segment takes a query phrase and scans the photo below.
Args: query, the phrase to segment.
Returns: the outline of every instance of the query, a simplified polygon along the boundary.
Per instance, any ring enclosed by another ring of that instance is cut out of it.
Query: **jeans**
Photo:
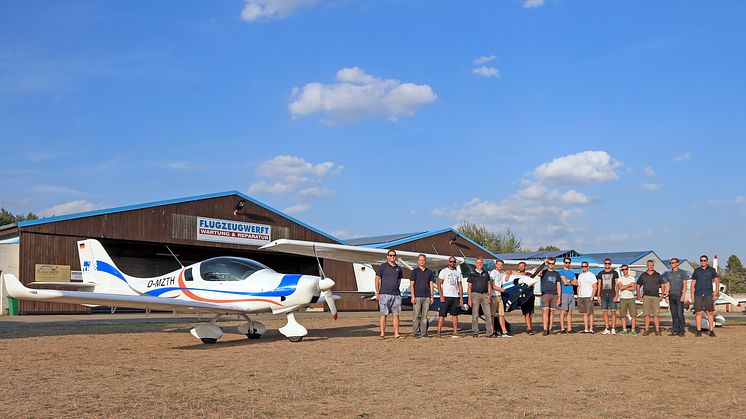
[[[413,322],[412,324],[414,336],[427,336],[428,321],[427,316],[430,304],[430,297],[415,297],[415,303],[413,306]]]
[[[680,302],[681,294],[680,292],[678,293],[669,293],[669,307],[671,312],[672,318],[672,331],[675,333],[683,334],[685,330],[684,309],[684,303]]]
[[[485,325],[486,333],[489,335],[493,333],[492,326],[493,322],[491,314],[490,304],[486,301],[488,301],[489,294],[485,293],[479,293],[471,292],[472,305],[472,330],[475,335],[479,333],[478,323],[479,309],[481,306],[485,319]]]

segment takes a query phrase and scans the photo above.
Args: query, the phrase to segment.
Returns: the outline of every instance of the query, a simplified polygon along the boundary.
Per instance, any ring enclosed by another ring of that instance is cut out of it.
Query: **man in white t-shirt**
[[[598,282],[596,277],[593,273],[589,272],[589,264],[586,262],[581,262],[581,273],[577,278],[578,284],[578,304],[579,312],[583,314],[584,330],[582,333],[594,334],[593,327],[594,318],[593,309],[593,295],[595,295],[597,290]]]
[[[462,302],[463,288],[460,271],[456,267],[456,261],[455,257],[451,256],[448,261],[449,263],[448,267],[441,270],[438,276],[438,280],[437,284],[440,303],[437,336],[441,338],[441,333],[445,318],[449,314],[451,314],[453,329],[453,333],[452,337],[456,338],[459,337],[458,332],[458,316]]]
[[[614,298],[619,301],[619,316],[621,317],[623,329],[621,335],[627,335],[627,315],[631,316],[631,335],[637,335],[636,326],[637,309],[635,301],[635,297],[634,293],[636,282],[634,275],[630,273],[628,265],[622,265],[621,270],[622,274],[619,278],[616,285],[617,294]]]
[[[501,330],[503,334],[499,334],[496,327],[493,336],[512,337],[507,331],[505,317],[505,311],[504,304],[501,297],[501,293],[504,289],[503,286],[510,276],[511,271],[503,272],[504,262],[499,259],[496,262],[496,269],[490,272],[490,276],[492,283],[492,295],[491,310],[493,318],[497,319]]]

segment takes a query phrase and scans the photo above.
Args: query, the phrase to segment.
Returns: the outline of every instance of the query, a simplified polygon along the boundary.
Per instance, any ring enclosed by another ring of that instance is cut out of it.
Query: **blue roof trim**
[[[42,224],[76,219],[117,213],[175,204],[207,199],[236,195],[244,199],[279,215],[306,228],[341,244],[347,244],[346,242],[300,221],[289,215],[284,213],[238,191],[237,190],[221,192],[153,202],[112,208],[65,215],[26,221],[22,221],[18,223],[18,227],[25,227]]]
[[[370,247],[381,248],[388,248],[413,241],[448,232],[452,232],[490,255],[496,259],[496,255],[474,241],[452,228],[444,228],[446,229],[435,230],[393,241],[372,246]]]

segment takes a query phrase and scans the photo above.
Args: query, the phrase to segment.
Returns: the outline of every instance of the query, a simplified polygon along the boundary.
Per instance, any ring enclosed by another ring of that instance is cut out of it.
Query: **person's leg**
[[[420,297],[415,297],[415,302],[413,305],[412,329],[412,336],[416,337],[420,336],[420,320],[421,306],[422,302]]]
[[[614,306],[610,311],[612,331],[615,331],[616,329],[617,317],[617,312]]]
[[[480,300],[481,294],[476,293],[472,293],[472,305],[471,309],[472,321],[472,331],[474,335],[478,335],[479,333],[478,323],[479,309],[481,306],[481,302]]]
[[[700,311],[696,311],[695,314],[695,327],[697,332],[701,332],[702,326],[702,312]]]
[[[604,301],[602,304],[604,326],[607,331],[609,328],[609,313],[606,297],[602,297]]]
[[[550,311],[548,307],[542,307],[542,326],[544,331],[548,330],[549,318],[549,311]]]
[[[654,324],[656,333],[660,333],[660,326],[659,315],[655,315],[653,316],[653,320]]]
[[[491,313],[491,308],[490,303],[487,302],[488,294],[482,294],[481,303],[482,310],[484,314],[485,320],[485,330],[488,337],[494,333],[493,327],[494,323],[493,322],[493,317]]]
[[[707,317],[708,321],[709,329],[710,332],[714,332],[715,326],[716,328],[714,321],[714,311],[707,311]]]
[[[565,330],[565,324],[566,310],[562,309],[562,307],[561,305],[560,316],[559,314],[560,332],[561,332]]]
[[[442,328],[444,323],[445,317],[443,316],[439,316],[438,320],[437,333],[438,337],[440,337],[442,332]]]
[[[427,297],[421,297],[422,303],[420,309],[420,336],[427,336],[428,332],[429,325],[428,320],[428,314],[430,306],[430,299]]]
[[[459,333],[458,332],[459,328],[458,323],[458,315],[452,315],[452,319],[453,335],[454,335],[458,336]]]
[[[393,321],[394,335],[395,337],[399,337],[400,336],[399,331],[399,323],[400,317],[398,314],[394,314],[393,317]]]
[[[381,315],[380,318],[380,335],[382,338],[385,334],[386,324],[386,315]]]

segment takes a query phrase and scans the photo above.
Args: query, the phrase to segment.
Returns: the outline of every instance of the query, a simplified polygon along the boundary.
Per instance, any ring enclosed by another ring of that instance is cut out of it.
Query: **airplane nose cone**
[[[335,282],[331,279],[329,278],[319,279],[319,289],[323,291],[323,290],[327,290],[332,288],[335,284]]]

